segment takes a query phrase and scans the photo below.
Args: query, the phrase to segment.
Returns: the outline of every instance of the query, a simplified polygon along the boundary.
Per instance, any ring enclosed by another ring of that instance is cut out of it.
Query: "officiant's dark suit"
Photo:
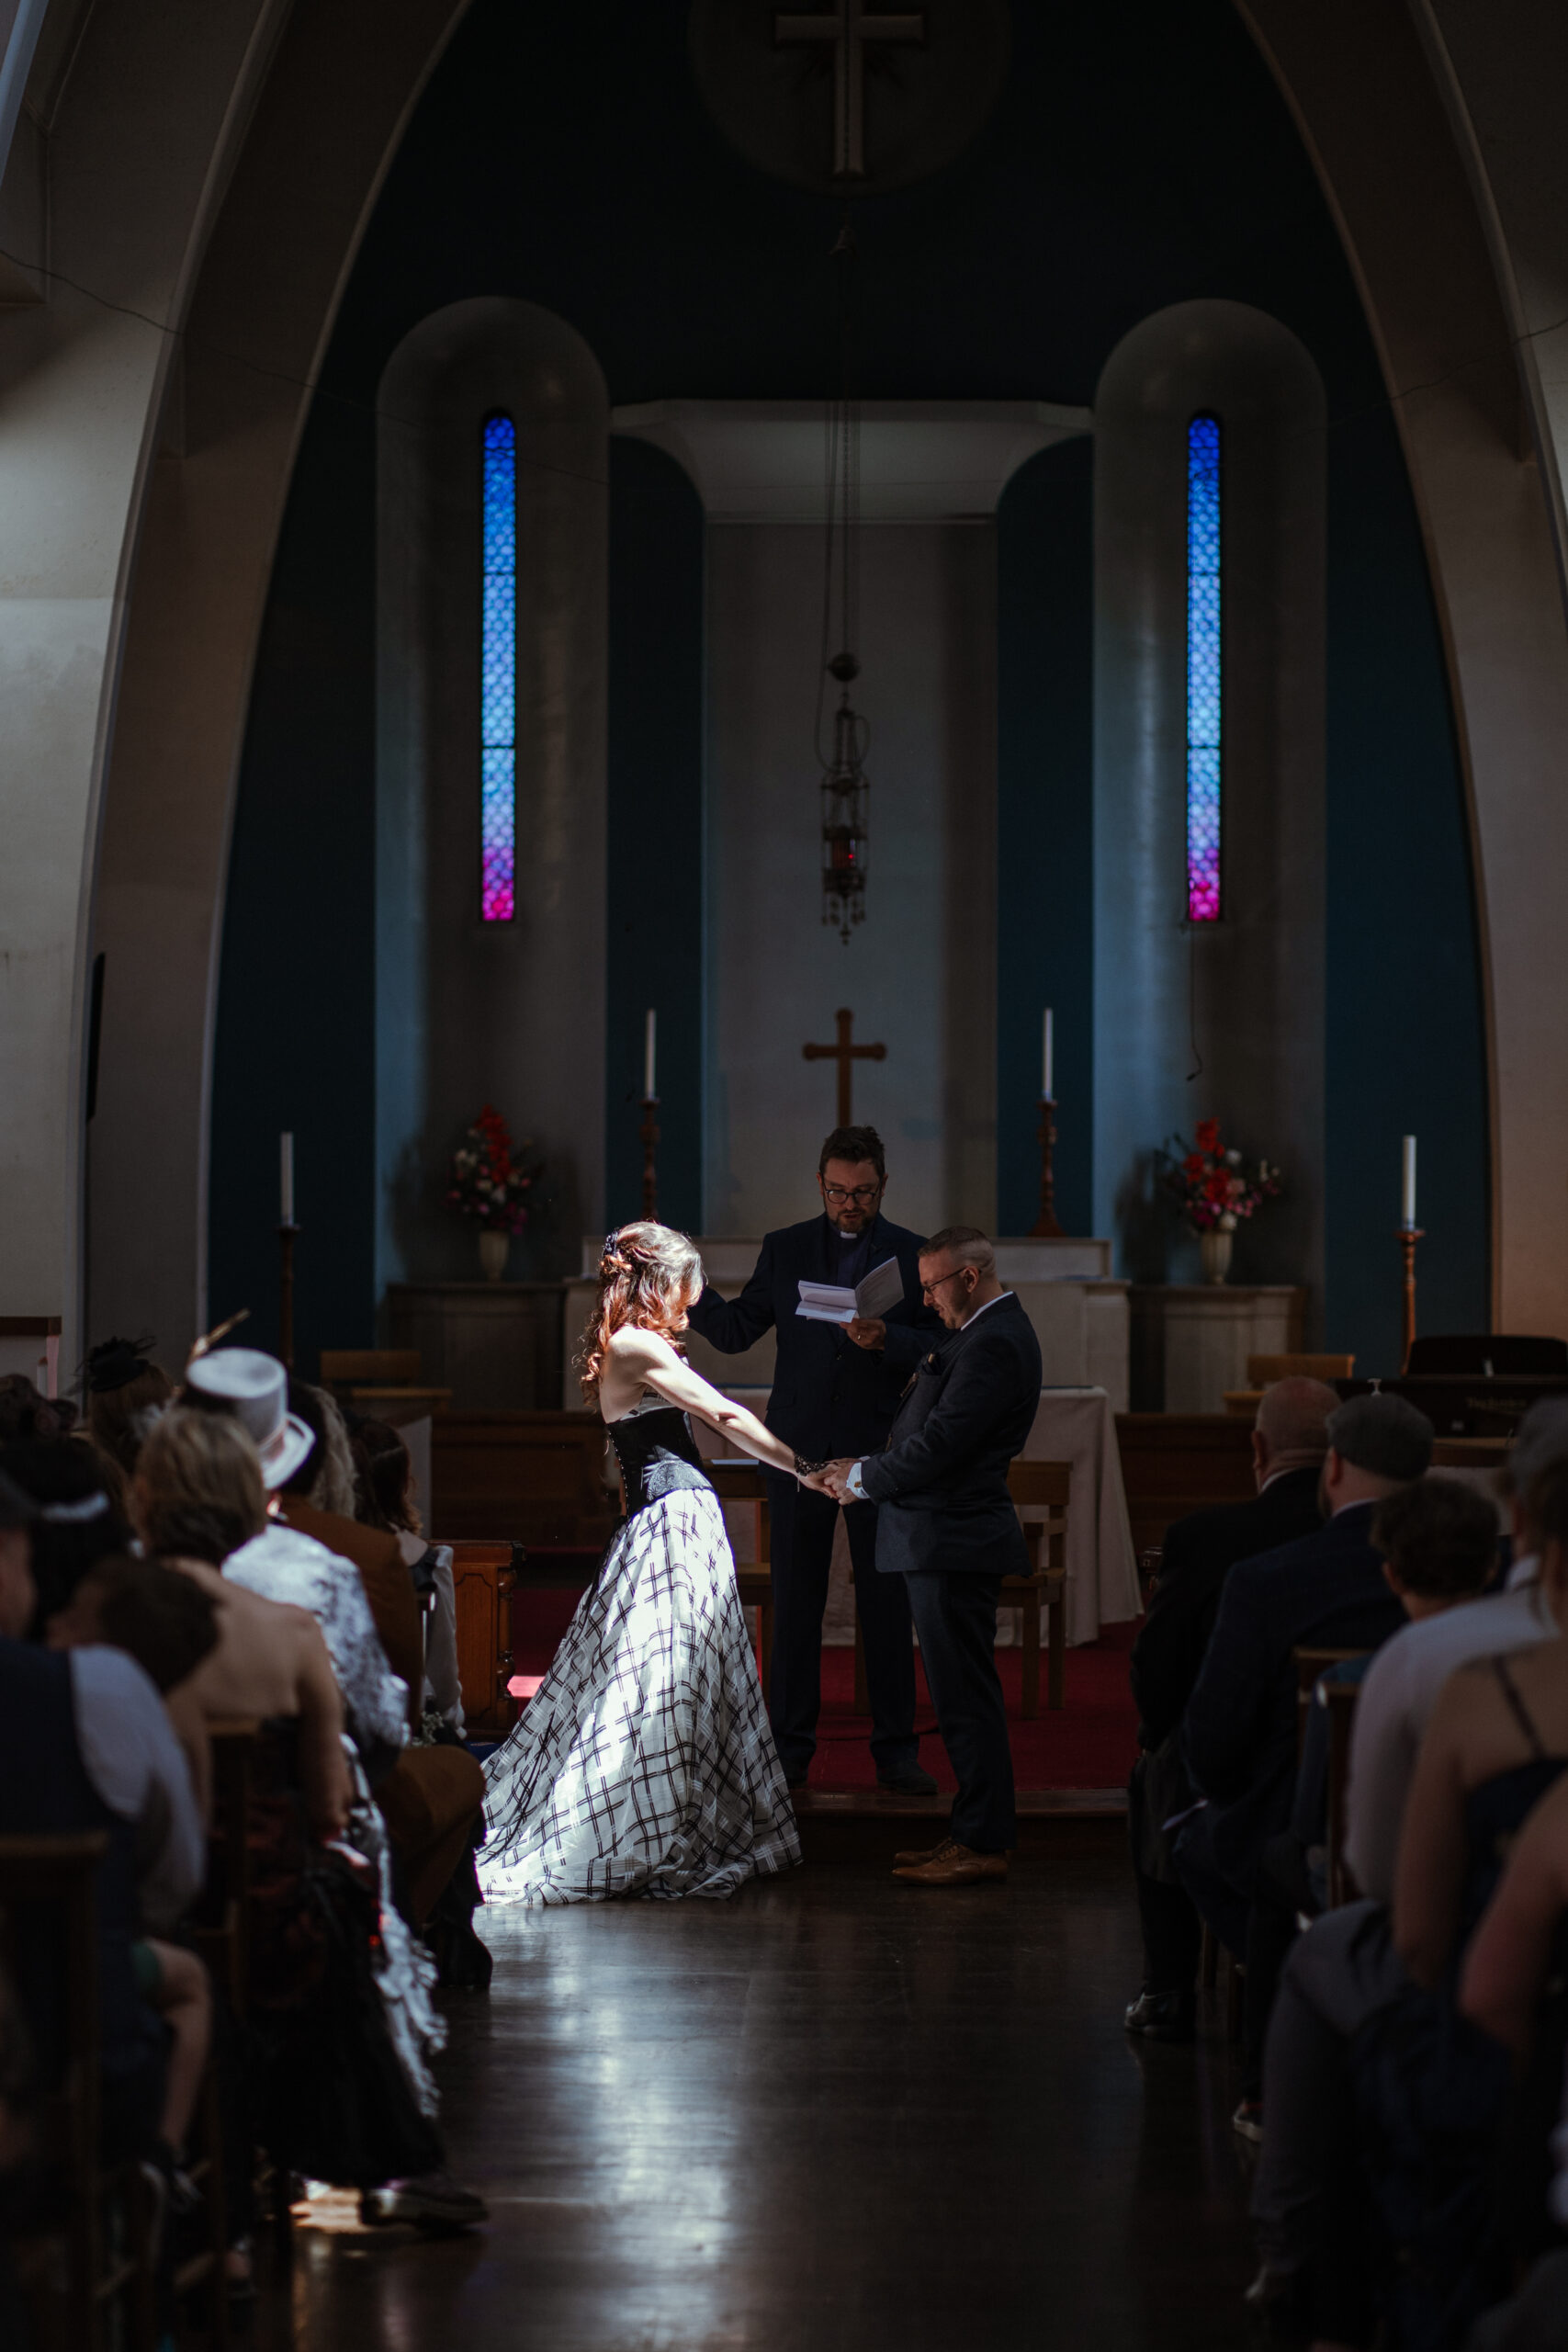
[[[877,1568],[908,1589],[938,1724],[959,1784],[950,1823],[950,1837],[977,1854],[1004,1854],[1015,1841],[1013,1775],[1002,1694],[994,1655],[998,1598],[1004,1576],[1028,1573],[1028,1552],[1007,1482],[1008,1468],[1027,1440],[1039,1403],[1043,1364],[1037,1337],[1015,1294],[1004,1291],[923,1356],[882,1452],[859,1465],[864,1493],[878,1503]]]
[[[864,1233],[844,1238],[826,1214],[765,1236],[755,1271],[736,1300],[727,1301],[709,1284],[690,1312],[690,1326],[722,1353],[741,1353],[773,1328],[778,1350],[766,1424],[803,1456],[817,1461],[875,1452],[885,1443],[908,1376],[942,1324],[922,1303],[918,1261],[923,1238],[875,1215]],[[769,1476],[774,1623],[770,1713],[782,1764],[792,1783],[804,1779],[812,1756],[820,1702],[820,1643],[838,1505],[789,1478]],[[901,1582],[876,1574],[876,1510],[869,1502],[844,1505],[874,1726],[870,1746],[880,1777],[894,1777],[916,1764],[915,1680],[908,1601]],[[859,1348],[840,1327],[798,1317],[800,1281],[852,1286],[892,1255],[897,1258],[905,1296],[886,1317],[886,1343],[879,1351]]]

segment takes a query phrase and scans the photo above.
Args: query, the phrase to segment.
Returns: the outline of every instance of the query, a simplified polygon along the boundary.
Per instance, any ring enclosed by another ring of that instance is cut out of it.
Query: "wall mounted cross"
[[[776,44],[831,41],[834,45],[834,176],[841,179],[866,178],[864,105],[864,53],[866,42],[923,44],[925,34],[924,12],[897,13],[867,10],[863,0],[838,0],[834,8],[806,13],[777,13],[773,21]]]
[[[881,1061],[886,1057],[887,1048],[885,1043],[855,1044],[852,1042],[853,1014],[850,1008],[840,1008],[836,1014],[837,1041],[833,1046],[809,1043],[802,1046],[803,1057],[809,1061],[830,1059],[838,1063],[838,1095],[837,1125],[843,1127],[852,1124],[852,1063],[858,1059]]]

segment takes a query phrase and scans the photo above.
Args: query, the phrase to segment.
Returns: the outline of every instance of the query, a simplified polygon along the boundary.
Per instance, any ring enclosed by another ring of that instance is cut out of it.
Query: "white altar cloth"
[[[1066,1552],[1068,1644],[1094,1642],[1102,1625],[1136,1618],[1142,1606],[1111,1401],[1103,1388],[1043,1388],[1033,1426],[1022,1450],[1023,1458],[1068,1462],[1072,1466]],[[836,1537],[823,1639],[826,1645],[852,1645],[854,1626],[847,1537],[841,1517]],[[750,1510],[742,1503],[727,1510],[737,1560],[744,1565],[753,1558]],[[761,1418],[765,1413],[769,1390],[738,1386],[725,1392]],[[733,1454],[733,1449],[704,1425],[697,1425],[698,1442],[705,1455]],[[999,1646],[1017,1643],[1018,1611],[1005,1609],[998,1632]]]

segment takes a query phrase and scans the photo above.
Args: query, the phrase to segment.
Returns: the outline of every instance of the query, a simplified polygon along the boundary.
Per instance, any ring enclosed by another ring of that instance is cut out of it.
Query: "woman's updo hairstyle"
[[[609,1341],[616,1330],[628,1324],[671,1338],[681,1326],[691,1292],[702,1271],[700,1253],[688,1237],[650,1220],[626,1225],[608,1237],[600,1262],[598,1300],[585,1329],[579,1357],[581,1387],[589,1402],[596,1400]]]

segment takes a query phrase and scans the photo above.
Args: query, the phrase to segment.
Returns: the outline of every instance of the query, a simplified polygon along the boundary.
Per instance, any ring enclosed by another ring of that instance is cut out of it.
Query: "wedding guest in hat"
[[[93,1348],[86,1358],[83,1378],[86,1430],[96,1447],[114,1460],[128,1477],[135,1469],[138,1452],[152,1419],[174,1395],[174,1384],[166,1371],[152,1357],[152,1335],[145,1334],[134,1340],[112,1336]]]

